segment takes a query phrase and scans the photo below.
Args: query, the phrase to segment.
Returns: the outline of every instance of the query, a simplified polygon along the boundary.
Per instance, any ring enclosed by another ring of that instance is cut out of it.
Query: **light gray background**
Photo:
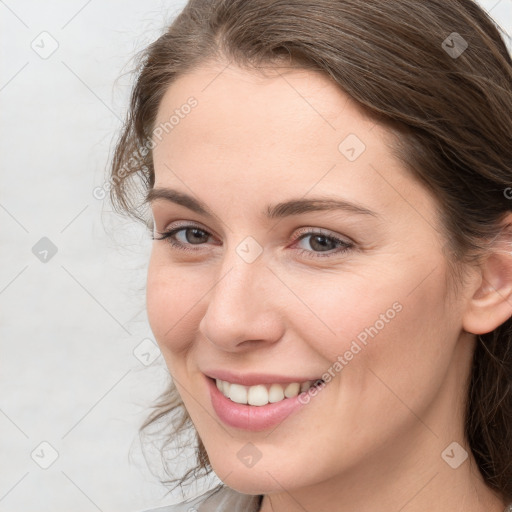
[[[1,162],[0,207],[1,244],[0,261],[0,512],[119,511],[130,512],[179,501],[179,493],[165,497],[165,490],[147,469],[138,444],[137,429],[150,403],[166,385],[167,372],[150,331],[144,309],[145,268],[151,245],[143,227],[112,215],[108,202],[97,198],[105,184],[106,163],[124,115],[131,83],[130,58],[155,38],[185,2],[148,0],[0,1],[0,154]],[[508,34],[512,34],[512,0],[490,0],[481,2]],[[34,247],[45,236],[58,248],[54,256],[45,245]]]

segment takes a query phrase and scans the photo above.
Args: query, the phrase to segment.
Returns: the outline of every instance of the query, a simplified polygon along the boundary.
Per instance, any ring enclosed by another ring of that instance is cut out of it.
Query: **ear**
[[[501,235],[480,265],[475,288],[473,294],[468,303],[463,318],[463,327],[467,332],[475,334],[483,334],[491,332],[512,316],[512,237],[509,230],[509,226],[512,221],[512,213],[506,219],[505,225]]]

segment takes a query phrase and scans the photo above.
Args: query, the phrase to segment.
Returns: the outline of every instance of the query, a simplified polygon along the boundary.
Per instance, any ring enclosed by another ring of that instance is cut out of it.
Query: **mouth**
[[[279,383],[263,384],[259,384],[248,386],[219,379],[214,379],[217,388],[225,397],[238,404],[245,404],[253,406],[264,406],[268,404],[280,402],[289,398],[293,398],[315,386],[317,387],[325,382],[321,379],[309,380],[302,382],[292,382],[284,384]]]
[[[323,379],[305,380],[289,378],[283,379],[278,376],[261,376],[254,375],[236,376],[222,372],[222,378],[205,375],[213,409],[217,417],[226,425],[247,431],[260,431],[272,429],[308,404],[311,398],[316,402],[319,388],[325,386]],[[247,385],[239,383],[244,381]]]

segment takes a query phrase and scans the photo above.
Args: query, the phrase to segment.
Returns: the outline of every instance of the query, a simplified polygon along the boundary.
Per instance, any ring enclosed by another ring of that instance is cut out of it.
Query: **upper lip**
[[[279,384],[296,383],[302,383],[308,381],[315,381],[320,379],[320,377],[287,376],[275,374],[251,373],[236,373],[226,370],[219,369],[217,370],[202,371],[206,376],[211,378],[247,386],[251,386],[261,384],[271,384],[275,383]]]

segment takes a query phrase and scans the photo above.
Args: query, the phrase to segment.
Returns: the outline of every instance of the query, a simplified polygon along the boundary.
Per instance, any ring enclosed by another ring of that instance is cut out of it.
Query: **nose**
[[[233,250],[230,257],[225,259],[212,289],[207,296],[207,309],[199,324],[199,332],[212,343],[219,348],[225,351],[235,352],[257,347],[265,347],[279,340],[283,335],[283,328],[284,320],[281,314],[282,308],[279,304],[279,295],[275,293],[279,282],[264,262],[263,256],[251,263],[244,262]]]

